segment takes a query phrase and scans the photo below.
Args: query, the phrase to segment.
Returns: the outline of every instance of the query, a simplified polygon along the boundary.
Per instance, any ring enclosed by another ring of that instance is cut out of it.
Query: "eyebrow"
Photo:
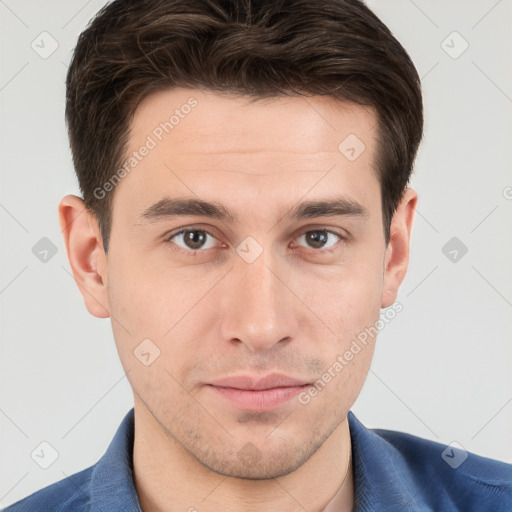
[[[200,199],[188,198],[170,198],[166,197],[153,204],[142,212],[139,217],[142,222],[154,222],[179,216],[197,216],[213,218],[232,223],[238,223],[239,217],[219,202],[208,202]],[[332,199],[305,201],[295,206],[284,216],[289,219],[296,220],[335,216],[347,216],[368,217],[368,212],[359,202],[343,197],[338,197]]]

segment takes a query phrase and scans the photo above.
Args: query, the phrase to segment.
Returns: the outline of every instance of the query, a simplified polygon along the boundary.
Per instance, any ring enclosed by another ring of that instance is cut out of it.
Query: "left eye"
[[[327,242],[329,235],[333,235],[336,238],[341,240],[342,239],[341,235],[328,230],[314,230],[312,231],[308,231],[302,235],[298,238],[299,240],[304,237],[308,244],[312,245],[312,248],[317,249],[327,249],[336,244],[336,240],[329,245],[325,245]]]

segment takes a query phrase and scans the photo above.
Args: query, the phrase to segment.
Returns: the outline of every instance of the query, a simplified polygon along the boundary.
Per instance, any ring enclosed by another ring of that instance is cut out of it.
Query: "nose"
[[[222,335],[224,340],[245,344],[250,351],[257,352],[268,350],[277,345],[287,343],[296,336],[298,310],[300,302],[286,282],[288,273],[280,271],[275,259],[266,256],[265,250],[256,260],[250,263],[236,256],[233,268],[224,281],[221,298],[222,318]]]

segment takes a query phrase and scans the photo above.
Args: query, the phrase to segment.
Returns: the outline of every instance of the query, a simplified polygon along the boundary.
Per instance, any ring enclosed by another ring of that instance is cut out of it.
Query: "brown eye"
[[[212,234],[205,230],[193,229],[184,229],[169,237],[166,241],[174,243],[180,247],[181,249],[196,252],[200,252],[200,251],[215,247],[215,243],[210,243],[210,246],[205,246],[208,237],[215,239]],[[174,240],[181,240],[182,246]]]
[[[341,240],[344,238],[342,236],[334,232],[327,230],[311,230],[313,231],[308,231],[299,237],[299,239],[304,237],[305,240],[309,248],[322,250],[329,249],[335,245],[337,241],[336,239]],[[329,239],[329,235],[333,235],[330,240]]]

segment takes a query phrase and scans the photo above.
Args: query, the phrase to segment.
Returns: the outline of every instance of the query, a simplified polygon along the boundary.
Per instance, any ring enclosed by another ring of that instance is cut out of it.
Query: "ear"
[[[82,199],[73,195],[67,195],[60,201],[58,210],[60,226],[63,236],[70,265],[76,282],[83,297],[87,310],[94,316],[101,318],[109,318],[109,313],[106,275],[106,256],[103,248],[101,235],[96,217],[86,207]]]
[[[411,233],[417,201],[418,195],[413,189],[407,188],[404,193],[395,213],[393,216],[390,228],[390,240],[386,249],[385,258],[384,270],[383,291],[381,301],[381,307],[386,308],[393,304],[397,298],[398,290],[405,276],[407,270],[409,259],[409,249]]]

